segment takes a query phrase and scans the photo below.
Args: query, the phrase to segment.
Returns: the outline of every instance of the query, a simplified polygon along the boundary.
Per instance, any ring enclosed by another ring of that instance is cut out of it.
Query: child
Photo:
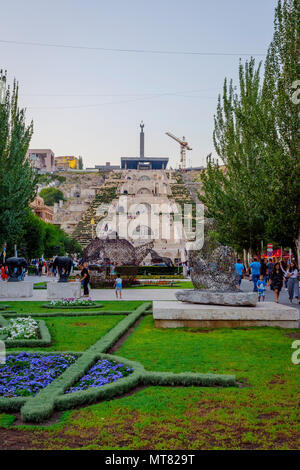
[[[122,299],[122,278],[119,276],[118,276],[115,281],[114,286],[115,288],[116,298],[118,298],[118,292],[119,294],[119,299]]]
[[[261,274],[259,280],[257,281],[258,297],[258,301],[261,301],[261,297],[263,302],[265,299],[265,292],[267,284],[267,283],[264,278],[264,276],[265,275]]]

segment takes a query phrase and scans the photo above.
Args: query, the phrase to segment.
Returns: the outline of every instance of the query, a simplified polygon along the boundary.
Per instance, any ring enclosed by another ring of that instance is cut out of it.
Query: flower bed
[[[75,362],[76,357],[70,354],[64,354],[46,355],[23,352],[16,355],[7,355],[6,364],[0,364],[0,397],[8,398],[33,396],[52,382],[57,377],[63,373],[71,364]]]
[[[116,362],[105,359],[102,359],[97,361],[95,365],[73,386],[68,390],[64,393],[69,393],[86,390],[91,387],[99,387],[116,381],[131,374],[134,369],[127,366]]]
[[[96,302],[89,298],[87,299],[65,298],[66,299],[58,300],[52,300],[49,304],[45,304],[44,303],[43,308],[76,308],[101,308],[102,306],[103,305]]]
[[[39,323],[30,317],[19,317],[17,318],[8,320],[6,324],[0,330],[0,336],[8,340],[21,340],[38,339],[39,331]]]

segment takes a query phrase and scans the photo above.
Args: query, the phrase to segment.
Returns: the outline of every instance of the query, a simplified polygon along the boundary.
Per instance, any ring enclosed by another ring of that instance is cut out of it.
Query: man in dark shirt
[[[272,261],[272,258],[270,258],[268,263],[267,264],[267,268],[268,272],[267,277],[269,282],[270,281],[271,275],[271,274],[273,270],[274,265]]]
[[[83,268],[81,272],[81,282],[83,286],[84,290],[84,297],[88,297],[89,295],[89,293],[88,284],[90,280],[90,276],[88,268],[88,264],[86,262],[83,264]]]
[[[266,280],[267,272],[267,266],[263,257],[261,260],[260,275],[263,275],[264,277],[265,282],[267,279]]]

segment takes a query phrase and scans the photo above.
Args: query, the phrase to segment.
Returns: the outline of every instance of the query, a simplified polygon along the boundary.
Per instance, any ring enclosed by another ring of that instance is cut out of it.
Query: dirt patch
[[[107,354],[112,354],[120,349],[123,344],[129,336],[130,336],[140,323],[144,317],[145,316],[141,316],[125,333],[121,336],[118,340],[107,352]]]
[[[78,323],[73,323],[72,325],[81,327],[88,326],[88,324],[87,323],[77,322]]]
[[[274,412],[264,413],[258,415],[258,418],[263,420],[266,419],[270,419],[279,415],[279,413],[275,411]]]
[[[34,435],[32,432],[28,433],[20,430],[0,428],[0,434],[1,450],[25,450],[29,449],[38,448],[42,449],[44,446],[39,447],[35,445],[33,445]]]
[[[55,411],[51,416],[50,418],[40,423],[32,422],[28,422],[24,423],[21,418],[20,414],[15,415],[16,419],[13,424],[13,427],[31,425],[33,425],[37,427],[41,426],[42,427],[47,427],[55,424],[59,422],[62,414],[64,412],[60,411]]]
[[[299,333],[297,332],[293,332],[288,334],[285,336],[295,339],[300,339],[300,331]]]
[[[268,384],[285,384],[286,382],[280,375],[276,375],[272,378],[273,379],[269,381]]]
[[[190,333],[210,333],[214,331],[214,329],[207,330],[199,329],[190,329],[185,332]]]

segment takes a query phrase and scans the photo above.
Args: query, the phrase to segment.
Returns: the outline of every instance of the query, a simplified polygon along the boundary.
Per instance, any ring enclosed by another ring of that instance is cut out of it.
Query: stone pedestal
[[[167,328],[190,327],[197,328],[240,327],[263,326],[267,326],[287,328],[299,328],[299,311],[295,308],[290,307],[270,302],[262,302],[257,304],[256,307],[238,307],[214,305],[210,305],[190,304],[177,301],[153,301],[153,315],[156,327]]]
[[[27,281],[13,282],[9,282],[5,281],[7,282],[0,282],[0,298],[25,298],[32,297],[33,295],[33,282]]]
[[[257,302],[257,293],[253,292],[239,292],[241,291],[233,292],[227,291],[223,292],[219,291],[201,290],[183,290],[176,293],[176,298],[180,301],[186,302],[194,304],[204,304],[236,306],[255,306]]]
[[[47,299],[55,299],[57,300],[67,298],[76,298],[76,299],[81,297],[81,286],[80,282],[60,282],[55,281],[47,283]]]

